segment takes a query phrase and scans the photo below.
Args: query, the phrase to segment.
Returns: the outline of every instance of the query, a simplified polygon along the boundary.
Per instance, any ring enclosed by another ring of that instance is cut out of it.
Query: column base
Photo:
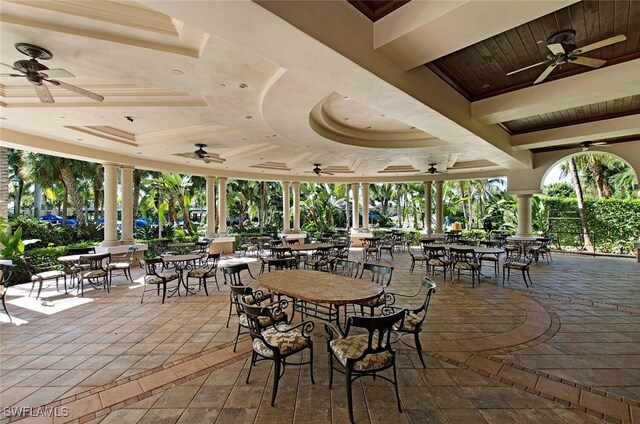
[[[135,244],[135,240],[132,238],[130,239],[124,239],[120,240],[120,244],[123,245],[131,245]]]
[[[118,240],[112,240],[108,241],[106,240],[101,243],[101,246],[109,247],[114,246],[120,246],[121,244],[122,243]]]

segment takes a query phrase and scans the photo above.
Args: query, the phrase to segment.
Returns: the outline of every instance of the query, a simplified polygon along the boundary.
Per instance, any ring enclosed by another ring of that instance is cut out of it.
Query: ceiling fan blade
[[[601,66],[606,63],[606,60],[597,59],[593,58],[579,56],[574,59],[569,59],[570,62],[573,63],[581,65],[588,66],[593,68],[597,68]]]
[[[71,78],[75,77],[75,75],[64,69],[60,68],[54,68],[56,69],[51,69],[41,72],[45,74],[50,78]]]
[[[611,37],[579,48],[575,49],[573,53],[578,54],[587,52],[601,48],[613,44],[624,41],[628,38],[624,35],[616,35],[618,36]]]
[[[547,77],[555,68],[557,66],[555,62],[550,64],[540,76],[534,81],[533,85],[540,83],[546,79]]]
[[[328,172],[323,171],[322,174],[327,175],[334,175],[334,173]]]
[[[541,62],[522,68],[508,73],[505,75],[509,76],[516,73],[533,68],[549,62],[550,61],[546,60]]]
[[[104,97],[100,95],[70,84],[55,80],[45,79],[55,85],[60,86],[66,89],[100,102],[104,101]]]
[[[26,75],[20,74],[11,74],[4,73],[0,74],[0,76],[19,77],[23,77]]]
[[[560,55],[565,53],[565,50],[562,44],[558,43],[553,43],[555,44],[548,44],[547,47],[554,55]]]
[[[33,86],[37,95],[42,103],[53,103],[55,102],[49,90],[45,84],[43,83],[38,84],[32,83]]]
[[[204,156],[200,158],[205,164],[209,164],[210,162],[210,160],[205,156]]]
[[[0,65],[11,68],[11,69],[16,70],[18,70],[14,68],[14,66],[1,62],[0,61]]]

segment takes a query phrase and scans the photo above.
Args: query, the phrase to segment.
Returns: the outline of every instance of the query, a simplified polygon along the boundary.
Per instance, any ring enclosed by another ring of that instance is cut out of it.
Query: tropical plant
[[[22,229],[20,226],[13,232],[11,224],[6,220],[0,217],[0,257],[7,258],[13,258],[23,253],[25,247],[22,238]]]

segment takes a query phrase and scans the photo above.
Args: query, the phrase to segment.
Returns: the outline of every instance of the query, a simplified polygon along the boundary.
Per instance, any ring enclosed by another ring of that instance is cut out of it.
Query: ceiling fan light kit
[[[13,46],[20,52],[30,57],[30,59],[25,59],[14,62],[13,66],[2,63],[3,66],[8,67],[16,71],[20,72],[20,74],[4,74],[2,75],[13,77],[23,77],[32,84],[37,95],[42,103],[54,103],[55,101],[48,88],[45,82],[55,85],[89,98],[96,101],[101,102],[105,99],[103,96],[97,94],[81,88],[52,78],[76,77],[73,74],[63,69],[51,69],[39,62],[38,59],[43,60],[50,60],[54,55],[48,50],[39,46],[28,43],[17,43]]]
[[[549,63],[547,67],[538,77],[533,83],[534,85],[543,82],[551,73],[555,68],[570,63],[594,68],[598,68],[605,64],[606,60],[580,56],[581,54],[627,40],[625,35],[618,35],[581,47],[577,47],[573,42],[577,32],[571,28],[554,33],[547,39],[547,48],[549,52],[546,57],[546,60],[512,71],[506,74],[508,76],[545,64]]]

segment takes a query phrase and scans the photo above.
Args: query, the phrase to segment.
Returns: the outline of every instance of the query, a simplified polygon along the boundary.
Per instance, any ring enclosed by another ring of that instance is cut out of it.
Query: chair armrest
[[[340,329],[333,324],[331,323],[325,323],[324,326],[325,326],[325,330],[327,334],[327,341],[329,342],[337,338],[344,338],[344,334],[340,331]]]
[[[291,326],[287,325],[288,328],[284,329],[278,328],[278,324],[274,324],[273,328],[279,332],[284,333],[300,328],[302,335],[306,338],[310,338],[315,325],[312,321],[307,321],[297,324],[299,325]]]

